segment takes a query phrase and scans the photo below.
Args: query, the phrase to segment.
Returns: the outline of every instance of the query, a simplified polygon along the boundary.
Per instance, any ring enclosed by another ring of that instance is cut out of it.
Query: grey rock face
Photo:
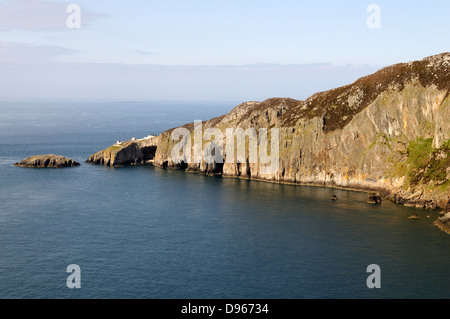
[[[450,53],[444,53],[418,61],[396,64],[359,79],[352,84],[316,94],[303,101],[286,98],[272,98],[262,102],[246,102],[237,106],[227,114],[202,122],[203,134],[208,128],[221,130],[224,137],[227,129],[280,129],[278,170],[268,174],[264,171],[264,163],[251,161],[247,151],[243,161],[227,161],[224,153],[224,163],[208,163],[203,160],[178,162],[173,160],[172,150],[179,140],[172,140],[173,129],[164,132],[152,141],[154,149],[153,158],[154,165],[166,168],[181,168],[195,172],[285,183],[308,184],[359,189],[374,191],[397,203],[430,208],[446,208],[450,199],[449,164],[450,152]],[[89,162],[107,165],[115,165],[146,162],[142,153],[145,145],[138,142],[135,146],[127,143],[123,147],[101,151],[90,157]],[[195,153],[194,123],[189,123],[181,127],[191,132],[191,154]],[[271,136],[266,139],[258,138],[257,145],[258,150],[265,146],[263,142],[271,143]],[[222,143],[225,149],[227,142],[225,138]]]

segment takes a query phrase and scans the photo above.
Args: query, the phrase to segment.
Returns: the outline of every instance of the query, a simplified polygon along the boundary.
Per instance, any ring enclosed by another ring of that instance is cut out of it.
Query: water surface
[[[133,136],[140,137],[198,119],[207,119],[230,110],[235,105],[221,104],[208,105],[143,103],[129,104],[98,102],[38,102],[17,103],[1,102],[0,107],[0,260],[0,298],[320,298],[448,298],[450,294],[450,237],[432,224],[438,212],[404,207],[387,202],[375,207],[364,203],[366,193],[328,188],[285,185],[228,178],[211,177],[145,166],[116,168],[89,165],[84,162],[91,154],[114,143],[116,139],[128,139]],[[12,167],[14,163],[32,154],[60,153],[82,163],[80,167],[61,169],[31,169]],[[77,263],[81,268],[81,289],[68,289],[66,285],[66,266]],[[366,267],[377,263],[381,268],[382,289],[368,289]],[[423,218],[412,221],[407,217],[416,212]],[[329,199],[334,193],[340,198],[337,202]]]

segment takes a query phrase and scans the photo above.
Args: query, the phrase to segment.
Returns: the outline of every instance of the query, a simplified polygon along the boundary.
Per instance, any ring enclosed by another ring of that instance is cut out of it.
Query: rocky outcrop
[[[25,159],[18,163],[15,163],[14,166],[24,167],[37,168],[53,168],[70,167],[79,166],[79,163],[69,158],[63,156],[51,154],[45,155],[37,155],[29,157]]]
[[[381,204],[382,200],[382,198],[380,194],[378,193],[371,193],[367,195],[366,202],[370,204]]]
[[[450,234],[450,207],[447,208],[440,213],[440,217],[433,223],[442,230]]]
[[[90,156],[86,162],[90,164],[97,164],[109,166],[114,166],[133,165],[149,163],[153,161],[155,155],[157,142],[160,137],[153,137],[144,139],[117,143],[104,150],[98,152]]]
[[[246,102],[237,106],[227,114],[201,123],[201,130],[197,132],[195,122],[161,133],[155,143],[154,165],[170,168],[180,168],[207,174],[216,174],[284,183],[307,184],[360,189],[377,192],[396,203],[431,208],[445,208],[450,201],[450,53],[444,53],[417,61],[393,65],[359,79],[352,84],[316,94],[303,101],[286,98],[272,98],[262,102]],[[240,143],[236,140],[233,150],[246,149],[240,160],[234,153],[231,161],[228,153],[221,152],[218,161],[208,162],[203,155],[195,159],[198,149],[203,149],[205,154],[207,149],[225,150],[230,141],[225,138],[227,129],[241,129],[248,133],[253,129],[257,132],[255,150],[271,153],[272,141],[278,141],[279,158],[276,170],[267,171],[266,161],[252,161],[249,150],[252,146],[249,135]],[[180,138],[172,136],[176,129],[184,130],[191,134],[184,140],[185,149],[190,148],[191,154],[174,157],[172,153],[179,147]],[[106,149],[99,154],[94,162],[107,165],[116,162]],[[143,162],[137,150],[135,158],[132,152],[125,162]],[[272,129],[278,129],[279,138],[272,137]],[[261,129],[267,129],[268,135],[263,135]]]

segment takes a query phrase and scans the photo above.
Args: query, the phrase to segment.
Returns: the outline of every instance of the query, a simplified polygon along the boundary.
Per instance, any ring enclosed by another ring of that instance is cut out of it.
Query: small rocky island
[[[19,163],[15,163],[14,166],[24,167],[39,168],[53,168],[72,167],[79,166],[79,163],[69,158],[63,156],[51,154],[44,155],[35,155],[27,158],[23,160]]]

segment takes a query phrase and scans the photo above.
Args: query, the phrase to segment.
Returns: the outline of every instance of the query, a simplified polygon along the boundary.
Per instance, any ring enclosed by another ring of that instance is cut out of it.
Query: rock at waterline
[[[369,193],[366,199],[366,202],[370,204],[380,204],[382,201],[381,195],[377,193]]]
[[[51,154],[47,154],[45,155],[36,155],[26,158],[20,162],[13,165],[16,166],[23,167],[40,168],[51,168],[72,167],[79,166],[79,163],[69,158],[63,156]]]
[[[448,208],[440,213],[440,217],[433,223],[437,226],[442,230],[448,232],[446,233],[450,234],[450,207],[448,207]]]

